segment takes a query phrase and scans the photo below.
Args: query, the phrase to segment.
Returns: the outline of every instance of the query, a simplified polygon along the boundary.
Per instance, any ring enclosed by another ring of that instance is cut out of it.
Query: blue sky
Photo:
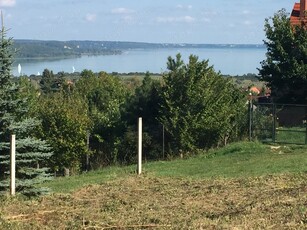
[[[232,43],[261,44],[265,36],[263,28],[265,18],[272,16],[280,9],[284,8],[290,13],[296,0],[0,0],[0,8],[4,15],[5,26],[11,29],[7,35],[17,39],[66,40],[98,40],[121,41],[133,41],[163,43],[212,43],[219,44]]]

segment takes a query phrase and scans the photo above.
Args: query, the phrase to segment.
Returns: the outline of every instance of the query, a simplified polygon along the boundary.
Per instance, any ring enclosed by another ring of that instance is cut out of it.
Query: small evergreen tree
[[[16,134],[16,191],[19,191],[27,195],[32,195],[39,194],[47,190],[43,188],[38,188],[33,185],[44,181],[50,179],[50,174],[48,174],[48,168],[45,167],[46,161],[52,154],[50,147],[43,141],[34,137],[35,130],[39,123],[40,122],[28,116],[28,107],[27,100],[21,97],[20,90],[17,84],[12,81],[11,68],[13,60],[12,42],[11,38],[6,39],[6,31],[3,25],[0,34],[1,38],[0,43],[0,142],[0,190],[4,191],[8,190],[9,182],[9,168],[10,158],[9,153],[10,146],[9,142],[11,134]]]

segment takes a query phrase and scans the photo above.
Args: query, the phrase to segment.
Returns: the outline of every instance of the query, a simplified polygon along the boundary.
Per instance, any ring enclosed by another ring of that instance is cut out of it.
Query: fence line
[[[259,103],[253,103],[250,100],[249,105],[249,133],[250,139],[257,139],[261,141],[268,142],[276,143],[295,144],[307,144],[307,105],[287,104]]]

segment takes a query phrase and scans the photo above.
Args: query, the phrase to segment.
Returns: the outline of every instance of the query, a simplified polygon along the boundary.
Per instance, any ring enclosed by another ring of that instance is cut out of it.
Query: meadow
[[[2,197],[0,211],[0,229],[307,229],[307,146],[289,145],[268,145],[257,142],[241,142],[232,144],[220,149],[215,149],[190,157],[154,162],[145,162],[142,175],[136,175],[136,165],[116,167],[110,167],[67,178],[59,178],[42,185],[51,188],[53,192],[46,196],[31,199],[19,196],[13,197]]]

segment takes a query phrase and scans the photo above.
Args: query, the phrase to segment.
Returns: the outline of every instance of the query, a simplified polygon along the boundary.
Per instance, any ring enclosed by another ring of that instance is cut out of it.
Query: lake
[[[205,60],[209,59],[209,65],[213,65],[215,70],[219,71],[223,74],[236,75],[241,75],[249,73],[258,73],[257,67],[258,69],[260,66],[260,62],[265,59],[265,55],[266,49],[262,47],[248,48],[236,47],[230,48],[228,47],[224,48],[184,48],[180,49],[176,48],[152,49],[126,50],[120,55],[83,56],[78,58],[43,60],[28,60],[24,59],[16,60],[13,65],[13,75],[18,76],[17,64],[21,64],[21,74],[28,75],[42,73],[45,68],[57,73],[62,71],[70,73],[74,71],[79,72],[85,69],[88,69],[97,72],[104,71],[109,73],[114,72],[122,73],[137,72],[144,72],[148,71],[154,73],[161,73],[165,71],[168,55],[173,57],[180,52],[184,60],[187,61],[190,54],[193,54],[198,56],[200,60]]]

